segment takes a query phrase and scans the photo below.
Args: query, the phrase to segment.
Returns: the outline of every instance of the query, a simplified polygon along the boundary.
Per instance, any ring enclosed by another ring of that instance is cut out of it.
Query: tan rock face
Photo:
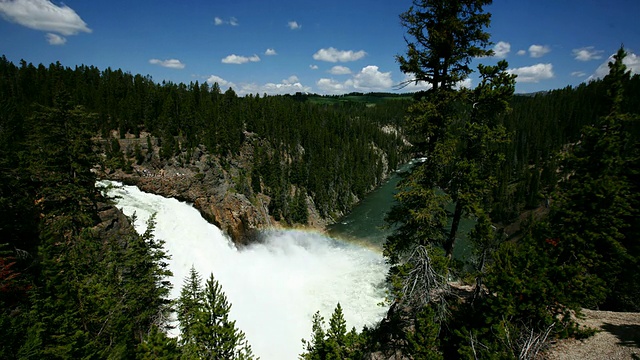
[[[261,194],[252,203],[245,195],[234,190],[234,180],[238,175],[238,169],[246,166],[252,162],[252,146],[246,146],[246,150],[239,157],[242,163],[234,163],[223,166],[219,159],[206,154],[204,148],[197,147],[188,155],[184,152],[170,159],[160,160],[158,152],[157,139],[153,138],[148,142],[146,133],[142,138],[119,139],[121,148],[129,154],[136,145],[147,155],[141,165],[135,164],[136,159],[130,156],[128,160],[132,162],[133,172],[127,173],[119,169],[98,176],[102,178],[119,181],[129,185],[136,185],[143,191],[192,203],[206,220],[222,229],[237,244],[242,245],[247,244],[256,238],[257,230],[278,225],[268,214],[269,197]],[[147,146],[150,141],[152,149]],[[102,140],[104,147],[107,142]]]
[[[143,191],[174,198],[191,203],[198,209],[205,219],[222,229],[236,244],[244,245],[254,240],[257,230],[268,226],[273,223],[268,214],[265,207],[252,204],[244,195],[229,191],[230,186],[223,181],[218,184],[194,177],[186,173],[174,172],[181,175],[171,176],[169,171],[155,172],[153,176],[144,176],[145,172],[140,171],[129,174],[118,171],[109,175],[110,179],[121,181],[126,184],[136,185]]]

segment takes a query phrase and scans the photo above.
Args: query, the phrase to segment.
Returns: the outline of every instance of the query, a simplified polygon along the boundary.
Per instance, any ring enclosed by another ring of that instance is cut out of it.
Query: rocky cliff
[[[169,159],[160,160],[156,138],[148,141],[144,135],[140,138],[130,138],[120,139],[119,143],[128,163],[127,171],[104,165],[100,171],[100,178],[120,181],[129,185],[135,185],[144,191],[192,203],[208,221],[222,229],[237,244],[242,245],[251,242],[257,236],[257,230],[281,226],[268,212],[268,206],[271,199],[263,194],[250,195],[251,199],[236,189],[241,169],[249,167],[253,159],[253,146],[248,142],[242,152],[230,160],[208,154],[203,147],[199,147],[188,153],[184,151]],[[308,227],[323,229],[327,222],[318,215],[311,201],[308,197],[309,217]],[[144,160],[137,163],[133,149],[137,146],[144,155]],[[153,144],[150,152],[147,144]],[[105,163],[109,163],[107,158],[105,154]]]

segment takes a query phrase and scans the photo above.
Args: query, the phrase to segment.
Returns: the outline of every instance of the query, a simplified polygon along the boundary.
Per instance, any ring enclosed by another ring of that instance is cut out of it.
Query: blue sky
[[[239,95],[292,93],[304,91],[322,94],[339,94],[351,92],[394,91],[394,86],[405,79],[393,57],[405,51],[404,32],[398,16],[410,7],[412,0],[345,0],[341,1],[273,0],[121,0],[99,1],[0,0],[0,52],[16,64],[22,59],[37,65],[60,61],[63,66],[94,65],[101,69],[109,67],[137,74],[149,75],[157,82],[218,82],[223,90],[232,87]],[[606,61],[623,43],[629,54],[626,64],[636,73],[640,73],[640,51],[639,0],[498,0],[486,9],[493,14],[490,31],[496,52],[496,57],[475,59],[474,63],[492,64],[503,58],[509,62],[510,71],[519,75],[516,92],[533,92],[575,85],[606,73]],[[472,75],[465,84],[473,87],[478,80]]]

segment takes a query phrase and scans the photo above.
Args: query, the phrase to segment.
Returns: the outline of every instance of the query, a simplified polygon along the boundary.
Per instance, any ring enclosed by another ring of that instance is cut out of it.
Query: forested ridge
[[[307,212],[301,204],[308,195],[319,213],[327,218],[344,212],[384,180],[385,174],[413,156],[426,158],[402,184],[398,205],[388,218],[398,229],[384,247],[391,269],[389,276],[390,299],[394,303],[387,319],[373,329],[349,332],[339,305],[326,328],[320,313],[313,318],[312,338],[305,344],[303,358],[359,358],[371,352],[399,353],[418,358],[513,358],[539,350],[547,339],[586,334],[576,327],[569,316],[585,306],[638,312],[640,246],[638,242],[638,126],[640,77],[630,75],[616,58],[606,79],[532,95],[513,95],[513,77],[506,72],[507,62],[481,67],[482,82],[474,89],[458,90],[452,86],[469,68],[457,73],[416,69],[412,56],[424,56],[415,47],[398,63],[418,80],[438,84],[434,90],[412,94],[350,94],[339,96],[300,94],[285,96],[250,95],[238,98],[231,88],[223,93],[217,84],[156,84],[149,77],[90,66],[35,65],[0,59],[0,244],[0,358],[252,358],[251,348],[227,314],[230,307],[212,273],[204,283],[193,270],[176,305],[168,301],[167,267],[161,239],[154,239],[152,222],[148,232],[138,236],[95,187],[96,171],[117,168],[130,172],[134,163],[175,159],[188,163],[190,153],[201,147],[227,167],[239,166],[233,188],[250,198],[260,193],[270,197],[269,214],[284,224],[306,223]],[[455,245],[455,223],[462,215],[476,219],[477,227],[469,234],[477,253],[467,265],[446,255]],[[121,150],[112,139],[149,135],[160,148],[156,155],[139,148]],[[179,341],[166,337],[167,316],[177,310],[183,336]],[[448,280],[456,278],[474,288],[463,300],[452,290]],[[251,144],[255,161],[248,165],[237,160],[244,145]],[[523,220],[516,235],[502,230],[528,211],[535,215]],[[458,57],[485,55],[480,47]],[[409,12],[404,18],[408,27],[418,19]],[[488,19],[481,16],[474,23],[488,25]]]

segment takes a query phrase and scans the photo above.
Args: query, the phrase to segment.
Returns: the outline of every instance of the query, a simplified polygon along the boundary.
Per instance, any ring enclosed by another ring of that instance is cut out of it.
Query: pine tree
[[[415,320],[415,325],[413,331],[406,332],[407,348],[407,355],[410,355],[413,359],[428,360],[440,360],[444,358],[439,350],[439,333],[440,329],[434,309],[429,304],[417,313]]]
[[[447,261],[452,258],[460,221],[464,215],[473,216],[490,213],[492,189],[497,186],[496,170],[504,159],[502,145],[508,141],[506,130],[500,122],[500,116],[508,110],[508,103],[514,90],[514,76],[507,73],[507,64],[504,60],[493,66],[478,66],[481,82],[474,90],[456,90],[453,85],[471,72],[467,65],[474,54],[487,55],[488,34],[483,30],[489,23],[490,15],[483,12],[483,7],[491,1],[418,1],[402,18],[409,35],[417,41],[409,43],[408,58],[397,57],[402,70],[431,85],[431,89],[419,95],[408,111],[408,126],[414,150],[425,157],[399,185],[400,190],[396,196],[398,203],[388,215],[387,221],[397,226],[396,230],[387,240],[384,246],[384,253],[391,265],[389,280],[399,298],[419,307],[426,304],[421,302],[432,298],[428,294],[434,289],[419,287],[419,291],[410,291],[410,297],[404,290],[415,288],[411,279],[424,279],[425,286],[445,286],[437,291],[446,291],[446,283],[439,280],[449,278]],[[438,259],[437,247],[443,247],[446,260]],[[451,213],[446,208],[452,202],[454,209]],[[434,259],[421,259],[427,255]]]
[[[437,0],[414,0],[410,9],[401,15],[402,24],[406,29],[410,39],[406,39],[408,49],[406,56],[396,56],[402,71],[415,77],[406,83],[423,81],[431,84],[433,90],[437,91],[441,88],[449,91],[460,81],[464,80],[473,71],[468,67],[472,58],[489,55],[490,51],[484,49],[489,43],[489,34],[483,30],[490,24],[490,14],[482,12],[482,7],[491,4],[492,0],[465,0],[459,1]]]
[[[348,332],[341,305],[338,303],[329,321],[329,327],[325,330],[325,321],[318,311],[314,314],[312,322],[312,332],[310,341],[302,340],[304,351],[299,358],[306,360],[322,360],[359,359],[363,357],[363,349],[365,338],[356,332],[355,328]]]
[[[235,326],[235,321],[229,320],[229,312],[231,307],[220,285],[211,274],[203,289],[201,285],[201,278],[192,266],[189,277],[185,279],[178,305],[178,319],[180,324],[183,358],[190,359],[253,359],[253,354],[250,346],[247,341],[244,333]]]
[[[183,353],[187,356],[196,356],[196,347],[197,339],[196,335],[197,319],[197,315],[202,305],[201,301],[202,283],[202,279],[193,266],[192,266],[188,277],[184,280],[180,296],[177,302],[177,318],[179,323],[180,333],[180,341]]]
[[[348,357],[348,349],[346,347],[346,338],[347,334],[346,321],[345,321],[341,305],[338,303],[329,321],[329,327],[326,332],[327,337],[326,341],[327,359],[343,359]]]
[[[136,353],[136,359],[141,360],[152,360],[156,359],[171,360],[179,360],[181,357],[181,353],[176,339],[170,338],[163,332],[155,326],[151,328],[150,332],[143,340],[138,347]]]
[[[637,239],[639,203],[637,175],[640,143],[632,131],[640,119],[640,115],[622,113],[623,91],[631,76],[623,63],[626,52],[621,48],[609,64],[610,72],[604,79],[608,89],[611,107],[608,115],[601,118],[598,123],[584,128],[581,140],[568,155],[565,163],[566,175],[560,186],[549,220],[550,232],[548,238],[558,239],[553,252],[558,263],[571,264],[566,268],[575,270],[577,277],[595,278],[600,280],[593,284],[592,295],[580,299],[584,306],[596,306],[606,299],[608,305],[615,308],[639,309],[640,303],[632,299],[638,294],[639,287],[631,280],[637,274],[640,246]]]

